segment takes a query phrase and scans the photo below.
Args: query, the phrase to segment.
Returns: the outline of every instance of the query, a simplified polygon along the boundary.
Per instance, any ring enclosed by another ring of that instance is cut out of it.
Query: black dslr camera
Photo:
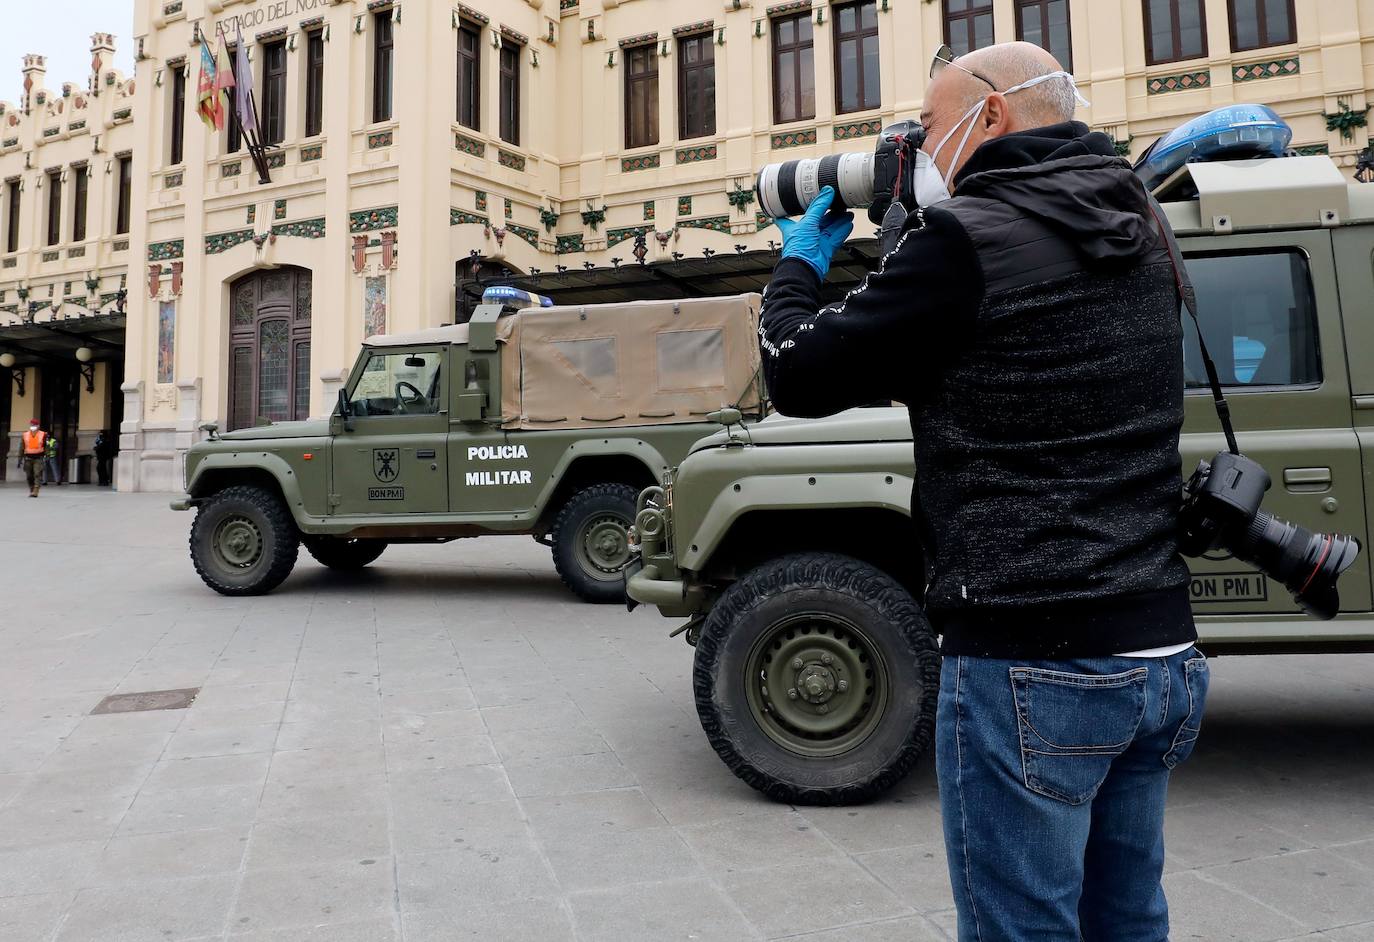
[[[1251,563],[1284,584],[1304,611],[1324,620],[1334,617],[1340,607],[1336,579],[1354,563],[1360,546],[1352,537],[1336,534],[1317,533],[1278,518],[1260,509],[1262,500],[1272,481],[1261,465],[1238,453],[1220,452],[1209,462],[1201,461],[1185,487],[1181,520],[1181,552],[1196,558],[1217,547],[1229,550],[1236,558]]]

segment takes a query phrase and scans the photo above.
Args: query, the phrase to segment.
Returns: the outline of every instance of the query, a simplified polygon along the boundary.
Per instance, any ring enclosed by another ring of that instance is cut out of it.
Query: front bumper
[[[700,587],[691,585],[682,579],[668,561],[651,559],[642,562],[637,571],[632,567],[627,569],[626,588],[627,596],[636,602],[657,607],[663,616],[673,618],[688,617],[703,610],[706,596]]]

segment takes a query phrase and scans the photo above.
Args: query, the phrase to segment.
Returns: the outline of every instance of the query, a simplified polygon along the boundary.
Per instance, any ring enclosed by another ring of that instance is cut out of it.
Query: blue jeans
[[[1059,661],[1028,661],[948,656],[943,661],[937,723],[937,767],[946,845],[961,942],[1099,942],[1166,942],[1169,913],[1160,881],[1164,860],[1163,822],[1169,772],[1191,753],[1199,731],[1209,680],[1207,661],[1195,647],[1164,659],[1108,657]]]

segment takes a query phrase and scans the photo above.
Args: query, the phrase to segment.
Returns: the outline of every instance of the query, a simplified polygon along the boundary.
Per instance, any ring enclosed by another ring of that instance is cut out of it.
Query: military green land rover
[[[694,694],[703,727],[716,751],[739,777],[776,798],[793,802],[844,803],[873,797],[902,777],[926,751],[933,737],[939,669],[938,641],[915,601],[924,580],[910,515],[914,471],[907,410],[875,407],[817,420],[771,416],[751,427],[732,426],[697,444],[678,467],[640,495],[634,532],[640,554],[627,566],[629,596],[685,623],[681,629],[695,649]],[[1371,546],[1374,505],[1374,186],[1350,183],[1327,156],[1293,157],[1187,164],[1156,190],[1175,230],[1196,292],[1203,333],[1221,374],[1243,451],[1264,466],[1273,481],[1264,510],[1316,531],[1339,531]],[[1374,651],[1374,597],[1368,552],[1339,578],[1340,613],[1326,622],[1303,614],[1284,585],[1226,552],[1192,560],[1191,596],[1207,653]],[[1181,448],[1185,472],[1225,447],[1191,324],[1185,324],[1186,419]]]
[[[551,546],[557,570],[569,588],[590,602],[623,600],[622,567],[629,553],[626,537],[638,491],[684,457],[692,443],[715,429],[705,415],[733,403],[755,418],[761,405],[756,338],[758,295],[737,297],[517,309],[512,302],[483,303],[469,323],[367,340],[329,417],[210,434],[187,452],[184,496],[172,502],[174,510],[197,509],[189,540],[195,568],[207,585],[226,596],[269,593],[291,574],[301,543],[317,561],[335,570],[356,570],[376,560],[390,543],[436,543],[488,534],[529,534]]]

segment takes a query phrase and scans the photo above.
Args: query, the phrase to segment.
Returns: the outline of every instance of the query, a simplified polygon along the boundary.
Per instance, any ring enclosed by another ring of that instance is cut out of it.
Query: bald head
[[[926,150],[933,151],[952,128],[959,132],[934,158],[942,173],[952,177],[971,153],[984,141],[1008,134],[1072,120],[1076,106],[1075,89],[1069,80],[1052,80],[1006,95],[1001,92],[1052,72],[1063,71],[1059,62],[1047,51],[1033,43],[1017,41],[985,47],[960,58],[954,66],[943,69],[929,85],[920,121],[927,128]],[[955,127],[961,118],[985,97],[988,105],[973,120],[973,128]],[[959,140],[967,129],[970,135],[963,149],[957,154]]]

